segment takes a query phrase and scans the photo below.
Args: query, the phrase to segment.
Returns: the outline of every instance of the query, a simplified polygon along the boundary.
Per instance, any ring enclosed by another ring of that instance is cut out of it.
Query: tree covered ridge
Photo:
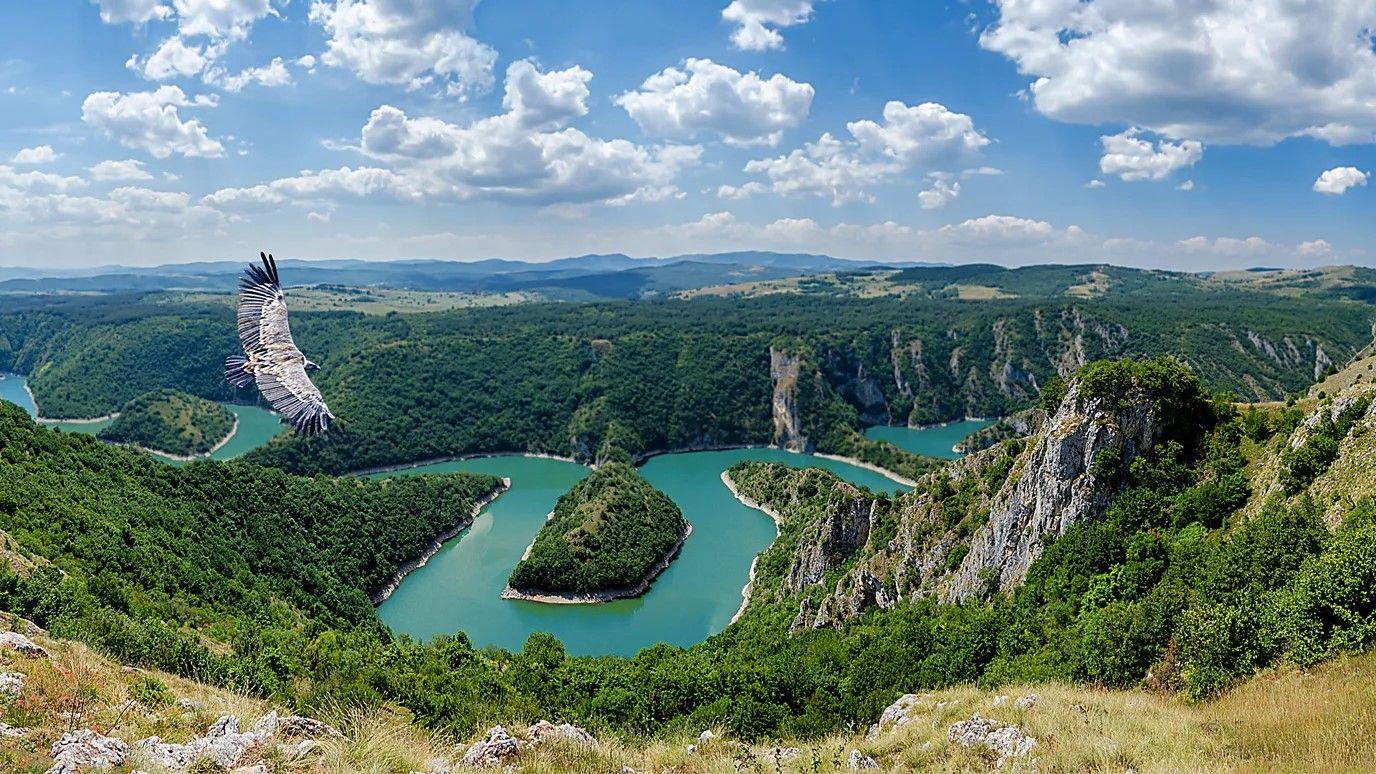
[[[816,447],[898,467],[912,463],[860,439],[854,432],[869,423],[921,424],[969,415],[999,416],[1031,404],[1046,381],[1087,359],[1172,353],[1192,366],[1208,386],[1275,398],[1305,386],[1324,357],[1340,361],[1363,344],[1372,314],[1363,304],[1188,287],[1168,298],[1021,299],[973,303],[936,298],[862,299],[819,297],[524,305],[476,310],[374,317],[348,313],[294,314],[296,340],[322,364],[320,385],[344,422],[330,444],[285,439],[256,454],[257,460],[301,472],[335,472],[472,452],[539,451],[603,460],[616,448],[635,455],[667,449],[774,441],[768,351],[778,345],[805,357],[816,395],[803,417]],[[177,386],[205,398],[229,399],[216,363],[234,347],[232,321],[222,305],[181,303],[156,295],[120,304],[107,300],[25,307],[0,317],[0,366],[26,372],[45,414],[75,416],[105,413],[151,388]]]
[[[631,588],[642,582],[655,567],[668,559],[686,536],[689,527],[676,503],[647,482],[631,465],[613,461],[602,465],[560,497],[550,518],[537,533],[528,555],[513,569],[509,586],[520,591],[586,594]]]
[[[142,395],[125,404],[114,421],[96,435],[100,439],[117,443],[127,443],[179,456],[204,455],[232,433],[236,419],[232,411],[217,403],[172,389],[160,389]]]

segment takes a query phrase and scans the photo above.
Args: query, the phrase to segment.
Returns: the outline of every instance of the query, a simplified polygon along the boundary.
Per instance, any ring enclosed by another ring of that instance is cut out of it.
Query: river
[[[260,407],[228,403],[221,403],[238,417],[238,425],[234,435],[227,443],[209,457],[213,459],[224,460],[232,459],[264,444],[283,429],[278,416]],[[32,416],[36,415],[35,406],[25,387],[26,377],[14,374],[0,374],[0,399],[17,404]],[[88,422],[43,421],[45,425],[68,431],[94,435],[111,423],[110,419]],[[163,462],[175,465],[181,465],[186,463],[156,455]]]
[[[421,639],[464,630],[475,645],[520,649],[531,632],[550,632],[559,638],[572,655],[632,654],[657,643],[690,646],[725,628],[739,607],[752,560],[775,538],[774,523],[763,514],[738,502],[720,481],[720,473],[740,460],[755,460],[824,468],[876,492],[895,493],[904,487],[876,472],[842,462],[766,448],[662,454],[651,458],[640,469],[647,480],[677,502],[694,529],[677,558],[642,597],[590,605],[552,605],[499,598],[507,578],[560,495],[589,472],[585,466],[562,460],[512,455],[444,462],[370,476],[374,478],[431,473],[476,472],[511,478],[511,488],[482,510],[471,527],[444,545],[425,565],[408,575],[391,597],[378,607],[379,616],[395,631]],[[952,458],[951,445],[987,422],[969,421],[925,428],[871,428],[870,434],[917,453]],[[213,456],[227,460],[266,442],[281,429],[276,416],[256,407],[225,404],[241,418],[237,435]],[[22,377],[9,375],[0,380],[0,396],[34,412]],[[102,425],[96,423],[54,423],[63,429],[95,433]]]

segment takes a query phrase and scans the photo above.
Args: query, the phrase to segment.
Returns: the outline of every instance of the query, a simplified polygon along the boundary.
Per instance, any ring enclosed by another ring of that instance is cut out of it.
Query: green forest
[[[1088,359],[1173,354],[1189,365],[1206,385],[1252,399],[1279,399],[1306,386],[1332,362],[1340,364],[1364,345],[1373,315],[1367,305],[1323,296],[1305,297],[1180,282],[1142,282],[1135,292],[1093,298],[1037,297],[1037,282],[1019,298],[973,302],[932,296],[867,298],[821,296],[521,305],[420,314],[293,313],[296,342],[323,367],[314,376],[340,421],[328,440],[284,439],[253,454],[253,460],[299,473],[333,473],[475,452],[532,451],[571,455],[587,461],[679,448],[773,442],[771,348],[802,358],[807,439],[812,446],[917,474],[924,464],[885,446],[865,442],[855,431],[872,424],[923,424],[967,416],[1000,416],[1035,403],[1042,384]],[[236,348],[232,316],[224,304],[150,295],[16,301],[0,318],[0,368],[25,373],[45,415],[76,417],[106,414],[148,390],[172,387],[215,401],[237,398],[221,379],[220,362]],[[1042,266],[1047,292],[1061,293],[1071,274]]]
[[[39,565],[29,572],[0,571],[0,604],[64,637],[81,639],[134,665],[155,666],[279,699],[299,709],[396,703],[428,727],[468,733],[490,722],[551,717],[636,736],[719,724],[747,739],[783,733],[805,737],[870,722],[896,695],[955,683],[1058,679],[1106,685],[1152,684],[1202,697],[1278,660],[1309,664],[1370,643],[1376,606],[1375,509],[1367,504],[1332,533],[1308,504],[1272,504],[1257,518],[1239,522],[1234,513],[1247,493],[1239,477],[1249,433],[1266,436],[1268,419],[1241,417],[1181,368],[1158,364],[1140,372],[1132,366],[1096,367],[1088,389],[1118,393],[1124,383],[1151,385],[1152,400],[1195,421],[1173,423],[1155,450],[1120,469],[1122,488],[1103,519],[1077,524],[1047,548],[1018,590],[948,606],[926,598],[868,612],[843,627],[788,634],[800,597],[765,595],[779,586],[803,519],[822,510],[840,481],[822,472],[751,463],[730,471],[743,491],[766,502],[786,491],[800,496],[786,506],[781,538],[761,556],[754,600],[743,619],[693,648],[656,646],[631,657],[571,657],[549,635],[533,634],[520,653],[474,648],[461,633],[422,643],[391,635],[378,621],[367,597],[434,536],[450,527],[499,482],[483,475],[424,476],[376,482],[299,477],[245,463],[198,462],[176,470],[129,450],[34,425],[19,409],[0,405],[0,525]],[[896,501],[873,497],[880,531]]]
[[[98,433],[97,437],[110,442],[130,444],[182,457],[207,454],[232,433],[236,419],[234,413],[220,404],[176,390],[161,389],[140,396],[125,404],[114,421]]]
[[[689,527],[676,503],[648,483],[629,463],[609,462],[600,466],[558,499],[552,515],[537,533],[529,553],[513,570],[508,584],[518,591],[534,593],[592,594],[605,591],[630,589],[645,580],[652,570],[676,552]]]

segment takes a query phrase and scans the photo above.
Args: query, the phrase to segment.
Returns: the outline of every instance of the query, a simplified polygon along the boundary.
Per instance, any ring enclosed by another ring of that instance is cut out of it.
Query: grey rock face
[[[1160,430],[1158,419],[1152,415],[1150,401],[1134,401],[1126,408],[1119,408],[1117,399],[1092,399],[1081,396],[1079,386],[1073,384],[1062,404],[1021,460],[1021,472],[999,492],[986,524],[972,537],[968,554],[946,584],[942,597],[951,602],[1019,585],[1033,561],[1042,554],[1044,539],[1061,535],[1071,524],[1100,515],[1120,482],[1095,471],[1095,462],[1104,454],[1119,454],[1124,465],[1151,448]],[[988,589],[985,578],[996,579],[997,589]]]
[[[803,433],[798,403],[798,384],[801,368],[801,358],[770,347],[770,366],[773,388],[771,400],[774,429],[773,443],[783,448],[795,451],[811,451],[811,444]]]
[[[235,767],[250,749],[264,745],[271,736],[271,732],[256,727],[247,732],[241,732],[238,717],[230,715],[219,717],[209,728],[205,736],[195,738],[184,744],[166,743],[156,736],[144,739],[136,743],[136,748],[152,761],[167,769],[182,770],[205,758],[221,768]]]
[[[829,568],[840,564],[865,545],[869,537],[874,511],[874,501],[856,491],[853,497],[843,496],[848,487],[838,489],[844,494],[826,508],[827,516],[808,528],[801,540],[784,582],[785,589],[795,593],[822,580]]]
[[[36,658],[49,658],[49,653],[43,648],[37,645],[24,635],[16,632],[0,632],[0,648],[6,648],[14,650],[25,656]]]
[[[948,741],[968,748],[977,747],[986,747],[998,756],[996,767],[1001,768],[1010,758],[1027,756],[1037,744],[1037,740],[1027,735],[1020,727],[1006,724],[974,714],[970,719],[953,724],[948,730]]]
[[[565,740],[587,745],[595,744],[596,740],[592,734],[585,729],[567,723],[556,725],[544,720],[542,720],[529,728],[528,733],[532,745],[537,745],[550,740]]]
[[[491,728],[486,739],[475,743],[467,749],[461,761],[462,765],[483,768],[499,766],[508,759],[518,754],[520,750],[520,742],[499,725]]]
[[[126,743],[116,738],[106,736],[90,729],[84,729],[66,733],[52,745],[50,753],[55,763],[47,770],[47,774],[73,774],[78,771],[96,768],[110,768],[124,763],[128,756],[129,749]]]

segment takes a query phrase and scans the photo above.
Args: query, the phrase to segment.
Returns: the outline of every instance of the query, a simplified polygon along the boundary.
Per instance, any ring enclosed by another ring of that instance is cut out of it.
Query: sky
[[[755,249],[885,260],[1024,264],[1098,262],[1188,270],[1374,262],[1376,128],[1376,2],[1351,0],[476,0],[56,0],[5,4],[0,36],[0,265],[72,268],[245,258],[265,249],[292,258],[550,259],[598,251],[645,256]]]

